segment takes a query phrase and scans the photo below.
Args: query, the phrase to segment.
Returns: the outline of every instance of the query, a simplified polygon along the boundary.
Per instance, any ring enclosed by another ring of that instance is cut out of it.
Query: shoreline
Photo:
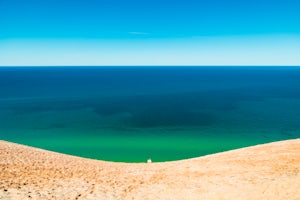
[[[131,163],[111,162],[78,157],[54,152],[0,140],[0,199],[262,199],[300,199],[300,193],[297,187],[300,183],[300,139],[294,139],[243,148],[200,157],[176,161],[147,163]]]

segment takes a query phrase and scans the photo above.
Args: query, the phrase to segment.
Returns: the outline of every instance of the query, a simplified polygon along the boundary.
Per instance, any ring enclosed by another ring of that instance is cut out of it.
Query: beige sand
[[[300,200],[300,139],[298,139],[257,146],[191,159],[173,162],[132,164],[99,161],[70,156],[21,145],[0,141],[0,199],[77,199],[168,199],[172,200],[177,199],[275,199]]]

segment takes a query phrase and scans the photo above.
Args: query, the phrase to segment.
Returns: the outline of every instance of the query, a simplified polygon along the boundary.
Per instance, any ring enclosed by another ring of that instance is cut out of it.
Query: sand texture
[[[160,163],[150,163],[130,164],[99,161],[61,154],[44,150],[2,141],[0,141],[0,199],[24,200],[29,199],[129,199],[168,199],[172,200],[195,199],[277,199],[300,200],[300,139],[296,139],[245,148],[207,156],[179,161]]]

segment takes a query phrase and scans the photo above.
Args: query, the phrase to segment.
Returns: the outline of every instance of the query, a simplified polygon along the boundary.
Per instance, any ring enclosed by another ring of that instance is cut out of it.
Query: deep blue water
[[[188,158],[245,146],[287,139],[300,138],[300,67],[0,67],[0,138],[57,151],[93,158],[118,161],[144,161],[150,156],[159,161]]]

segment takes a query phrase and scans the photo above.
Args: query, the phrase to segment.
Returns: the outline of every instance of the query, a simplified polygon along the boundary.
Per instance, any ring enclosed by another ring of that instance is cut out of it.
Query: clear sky
[[[300,65],[300,0],[171,0],[15,0],[0,0],[0,66],[16,65],[20,66],[27,65],[45,66],[50,65]]]

